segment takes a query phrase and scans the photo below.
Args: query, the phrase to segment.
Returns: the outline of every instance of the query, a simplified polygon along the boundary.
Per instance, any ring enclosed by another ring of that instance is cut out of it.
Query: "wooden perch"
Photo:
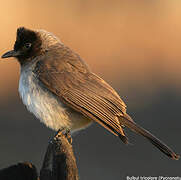
[[[42,167],[40,173],[40,177],[38,177],[38,174],[36,168],[33,164],[27,162],[23,163],[18,163],[17,165],[13,165],[7,168],[0,170],[0,179],[3,180],[77,180],[79,179],[78,175],[78,171],[76,163],[76,160],[73,151],[71,141],[72,140],[69,132],[58,131],[58,132],[49,144],[45,155]]]
[[[59,131],[55,137],[53,138],[52,142],[50,142],[46,152],[42,168],[40,172],[40,180],[78,180],[78,172],[76,162],[72,148],[71,139],[70,133],[67,133],[63,134],[62,131]]]

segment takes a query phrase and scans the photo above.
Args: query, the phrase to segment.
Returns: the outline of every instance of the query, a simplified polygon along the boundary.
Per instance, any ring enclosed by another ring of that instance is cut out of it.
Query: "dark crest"
[[[29,29],[23,28],[25,27],[21,27],[17,29],[17,35],[16,40],[14,46],[14,51],[18,52],[19,54],[19,55],[15,57],[17,58],[21,65],[27,62],[28,62],[34,57],[38,56],[41,52],[41,44],[42,42],[40,37],[37,32]]]
[[[14,47],[15,50],[17,50],[22,47],[25,43],[32,43],[36,42],[37,38],[37,36],[35,32],[31,30],[27,29],[23,27],[21,27],[17,29],[17,37]]]

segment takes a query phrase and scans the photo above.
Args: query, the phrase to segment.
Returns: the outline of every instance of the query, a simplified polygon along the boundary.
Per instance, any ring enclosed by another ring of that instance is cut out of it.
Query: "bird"
[[[128,114],[126,105],[116,91],[104,80],[93,72],[82,58],[70,48],[62,43],[61,40],[51,33],[41,29],[39,30],[34,30],[23,27],[18,27],[16,35],[16,39],[13,50],[9,51],[2,55],[2,58],[14,57],[19,62],[21,69],[19,84],[19,93],[22,100],[28,110],[32,113],[42,122],[48,127],[56,131],[60,129],[69,129],[72,133],[86,128],[93,122],[95,122],[102,126],[113,134],[121,139],[125,144],[129,144],[128,137],[124,131],[125,127],[142,136],[155,146],[162,152],[172,159],[177,160],[181,157],[156,137],[135,122]]]

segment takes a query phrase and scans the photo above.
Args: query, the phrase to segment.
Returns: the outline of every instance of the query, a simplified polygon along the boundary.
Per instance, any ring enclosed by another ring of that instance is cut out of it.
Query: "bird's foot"
[[[66,129],[67,128],[62,128],[57,131],[56,132],[54,136],[52,136],[54,137],[50,139],[49,144],[53,144],[53,140],[54,141],[63,134],[63,133]]]
[[[69,128],[62,128],[60,129],[56,132],[56,133],[54,137],[54,141],[55,140],[63,135],[65,136],[70,144],[72,144],[72,140],[70,130]]]

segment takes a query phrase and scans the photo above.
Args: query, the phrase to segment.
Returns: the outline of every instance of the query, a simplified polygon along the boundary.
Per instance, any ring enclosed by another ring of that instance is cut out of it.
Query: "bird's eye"
[[[31,47],[31,43],[27,43],[23,46],[27,49],[29,49]]]

